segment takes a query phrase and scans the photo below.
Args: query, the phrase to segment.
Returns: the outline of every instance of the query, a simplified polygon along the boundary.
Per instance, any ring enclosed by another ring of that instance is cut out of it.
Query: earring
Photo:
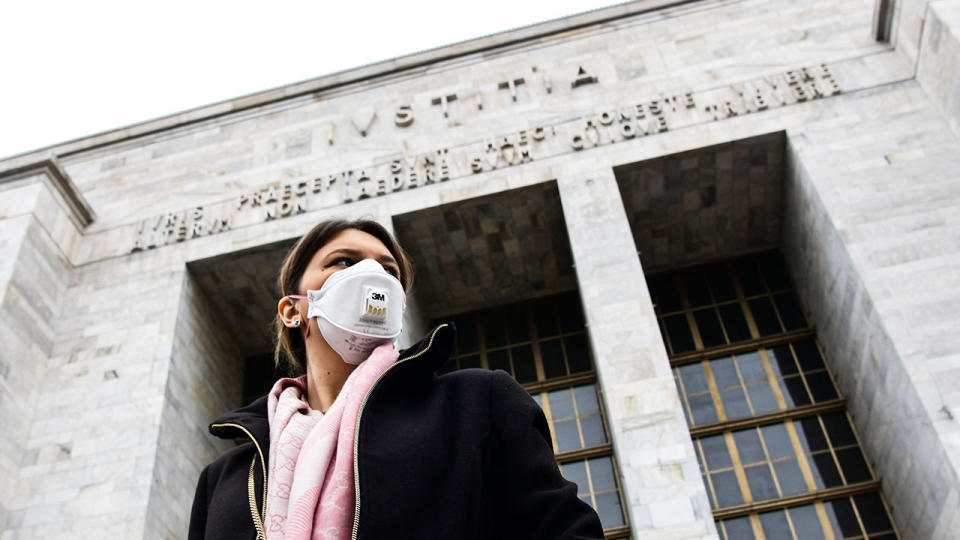
[[[300,319],[298,319],[294,321],[293,324],[294,327],[299,327],[301,323]]]

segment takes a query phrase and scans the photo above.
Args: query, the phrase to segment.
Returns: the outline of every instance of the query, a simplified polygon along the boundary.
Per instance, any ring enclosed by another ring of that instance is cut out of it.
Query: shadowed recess
[[[297,239],[292,239],[188,263],[188,270],[208,299],[212,308],[210,316],[217,317],[236,341],[244,356],[268,353],[273,349],[272,322],[277,309],[279,294],[274,286],[284,256]]]
[[[785,132],[777,132],[619,166],[614,170],[637,249],[646,272],[696,263],[777,246],[779,241],[783,218],[782,203],[783,180],[785,175]]]
[[[394,223],[397,238],[413,258],[416,274],[414,292],[426,318],[432,318],[574,289],[576,281],[570,247],[556,183],[553,181],[395,216]]]

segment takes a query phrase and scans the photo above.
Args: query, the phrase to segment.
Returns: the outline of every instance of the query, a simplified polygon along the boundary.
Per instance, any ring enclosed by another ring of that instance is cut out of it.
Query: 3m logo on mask
[[[364,301],[361,318],[368,321],[374,321],[381,322],[385,320],[387,315],[388,298],[388,292],[384,289],[371,287],[367,287],[364,297]]]

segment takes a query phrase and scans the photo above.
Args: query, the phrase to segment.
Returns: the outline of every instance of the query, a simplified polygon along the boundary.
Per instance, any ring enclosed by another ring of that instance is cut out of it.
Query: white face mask
[[[389,274],[379,263],[372,259],[365,259],[347,268],[337,271],[327,278],[320,290],[307,290],[307,296],[293,295],[288,297],[308,300],[307,336],[309,333],[309,319],[316,318],[318,327],[325,340],[341,357],[346,363],[356,365],[366,359],[377,346],[394,341],[400,334],[405,305],[403,288],[398,279]]]

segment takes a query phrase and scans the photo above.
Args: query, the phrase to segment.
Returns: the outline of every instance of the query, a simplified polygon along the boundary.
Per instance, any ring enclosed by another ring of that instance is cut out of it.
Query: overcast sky
[[[465,2],[425,0],[368,2],[359,0],[316,1],[176,0],[148,3],[131,0],[52,1],[42,0],[6,0],[0,6],[0,158],[24,152],[215,102],[406,54],[618,3],[604,0],[486,0]]]

